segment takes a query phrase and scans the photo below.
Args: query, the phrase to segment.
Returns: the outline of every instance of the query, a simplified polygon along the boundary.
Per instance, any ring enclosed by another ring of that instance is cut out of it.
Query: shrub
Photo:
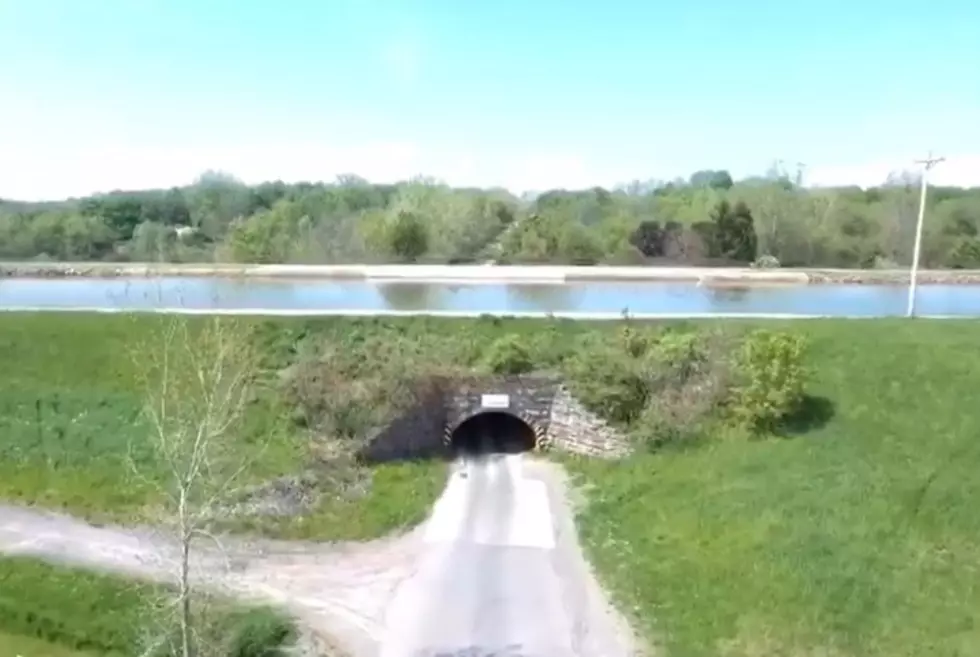
[[[227,653],[228,657],[283,657],[286,653],[286,647],[295,640],[296,630],[292,621],[274,610],[266,609],[255,609],[241,615],[231,629],[231,640]]]
[[[712,428],[722,428],[721,422],[734,420],[735,428],[755,431],[774,430],[778,422],[794,411],[802,400],[805,378],[803,365],[804,341],[800,336],[761,330],[748,334],[740,346],[733,343],[734,334],[726,331],[681,329],[653,330],[626,322],[617,333],[582,341],[574,356],[565,360],[564,369],[573,393],[587,408],[629,432],[642,448],[655,449],[668,443],[699,438]]]
[[[730,349],[729,342],[722,333],[692,333],[668,332],[650,350],[646,357],[644,367],[650,391],[647,403],[634,428],[635,437],[648,449],[655,449],[669,443],[700,437],[715,418],[725,399],[731,379],[729,362],[725,355]]]
[[[647,448],[655,448],[668,442],[700,434],[706,421],[717,415],[716,411],[722,406],[730,379],[728,361],[724,355],[730,347],[724,335],[716,332],[653,329],[628,322],[612,338],[583,340],[576,354],[565,362],[565,371],[573,392],[585,406],[605,419],[624,428]]]
[[[776,428],[779,422],[797,409],[803,398],[806,376],[804,365],[805,339],[801,335],[763,330],[757,330],[748,335],[737,354],[735,363],[738,382],[732,391],[730,409],[733,416],[742,427],[755,431],[770,431]]]
[[[491,343],[484,357],[484,362],[487,368],[495,374],[513,375],[526,373],[534,370],[534,360],[530,350],[519,335],[510,334],[501,337]]]
[[[780,268],[781,264],[779,260],[774,255],[765,254],[757,258],[752,264],[752,268],[765,269],[771,269]]]
[[[624,319],[622,326],[619,330],[619,335],[622,347],[625,351],[627,356],[631,358],[636,358],[642,356],[661,337],[661,333],[655,329],[651,329],[635,323],[631,320],[628,314],[624,313]]]
[[[623,350],[596,340],[584,341],[591,343],[581,348],[575,356],[565,361],[564,368],[573,393],[586,407],[612,423],[627,426],[642,412],[648,398],[649,389],[636,364]]]

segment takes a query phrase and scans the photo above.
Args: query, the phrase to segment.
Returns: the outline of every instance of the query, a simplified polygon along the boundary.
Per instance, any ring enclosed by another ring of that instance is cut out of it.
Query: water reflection
[[[711,302],[726,306],[736,306],[741,302],[747,300],[751,293],[751,288],[747,287],[707,287],[703,288]]]
[[[585,293],[579,285],[566,285],[560,286],[545,284],[509,284],[504,287],[507,300],[513,301],[507,305],[513,310],[526,311],[554,312],[569,308],[579,307]]]
[[[384,300],[386,307],[395,310],[411,311],[418,310],[424,310],[438,305],[436,290],[431,286],[423,283],[410,282],[380,283],[376,288]]]

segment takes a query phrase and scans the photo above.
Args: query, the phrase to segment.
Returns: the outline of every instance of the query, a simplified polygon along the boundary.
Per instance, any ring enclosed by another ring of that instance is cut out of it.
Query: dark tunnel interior
[[[524,421],[510,413],[495,411],[477,413],[460,424],[451,435],[452,450],[457,454],[472,455],[504,453],[518,453],[532,450],[535,445],[535,435],[533,429]]]

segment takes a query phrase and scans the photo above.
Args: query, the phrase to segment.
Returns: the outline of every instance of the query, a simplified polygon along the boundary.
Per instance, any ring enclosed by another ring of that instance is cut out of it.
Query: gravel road
[[[458,463],[428,523],[406,535],[364,544],[327,544],[227,540],[222,549],[202,542],[194,565],[195,579],[211,587],[244,598],[281,604],[294,613],[308,630],[302,641],[308,655],[348,654],[360,657],[624,657],[634,654],[632,638],[626,625],[610,608],[578,550],[562,473],[555,466],[513,455],[491,455]],[[55,561],[167,582],[175,572],[177,544],[154,530],[95,527],[62,515],[0,505],[0,551],[10,554],[31,554]]]

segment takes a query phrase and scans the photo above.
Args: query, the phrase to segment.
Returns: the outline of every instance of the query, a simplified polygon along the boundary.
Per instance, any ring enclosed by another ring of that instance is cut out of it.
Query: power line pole
[[[802,188],[805,177],[805,173],[804,173],[807,168],[807,164],[798,160],[796,163],[797,171],[796,176],[795,183],[798,188]]]
[[[920,198],[916,230],[912,265],[910,277],[910,284],[908,296],[907,317],[915,316],[915,298],[921,246],[928,182],[928,176],[931,169],[941,162],[945,161],[945,157],[934,157],[931,150],[927,158],[914,161],[922,166]]]

